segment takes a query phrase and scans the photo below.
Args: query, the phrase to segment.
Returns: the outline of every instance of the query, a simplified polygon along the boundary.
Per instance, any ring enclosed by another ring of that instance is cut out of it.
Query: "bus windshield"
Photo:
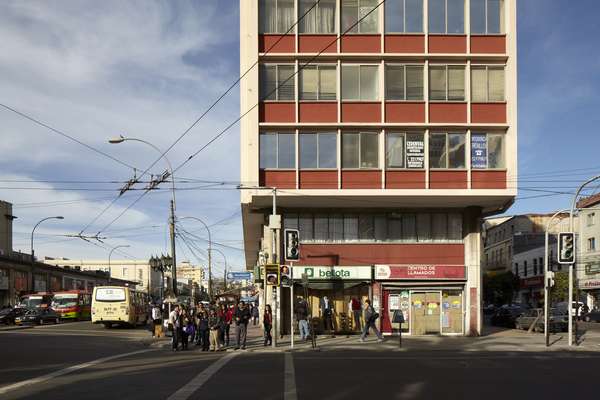
[[[33,308],[38,307],[42,304],[43,300],[43,296],[26,296],[21,299],[21,306],[27,308]]]
[[[96,293],[95,300],[103,302],[116,302],[125,301],[126,299],[125,288],[97,288]]]
[[[53,303],[55,307],[72,307],[77,305],[78,303],[78,295],[76,294],[68,294],[60,295],[62,294],[58,294],[54,296]]]

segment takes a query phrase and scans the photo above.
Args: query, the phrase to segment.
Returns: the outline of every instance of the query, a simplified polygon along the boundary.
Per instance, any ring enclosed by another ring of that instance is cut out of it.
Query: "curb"
[[[35,327],[33,326],[12,326],[14,327],[0,328],[0,332],[11,331],[24,330],[28,329],[32,329]]]

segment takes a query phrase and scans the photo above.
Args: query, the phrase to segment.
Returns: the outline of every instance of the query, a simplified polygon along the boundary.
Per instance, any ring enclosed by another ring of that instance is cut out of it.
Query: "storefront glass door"
[[[424,292],[412,292],[411,297],[411,310],[410,317],[411,333],[415,335],[440,334],[441,332],[440,306],[441,295],[440,291],[428,291]]]

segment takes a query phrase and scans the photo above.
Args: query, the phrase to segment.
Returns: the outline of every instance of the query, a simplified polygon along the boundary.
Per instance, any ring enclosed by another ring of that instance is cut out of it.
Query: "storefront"
[[[535,277],[523,278],[520,281],[520,300],[521,304],[528,305],[534,307],[540,307],[543,305],[544,293],[544,281],[543,276],[533,276]]]
[[[399,324],[393,322],[393,315],[398,310],[402,310],[405,321],[402,325],[402,332],[411,335],[465,335],[465,318],[466,310],[465,291],[466,273],[464,265],[377,265],[375,269],[375,277],[376,283],[381,285],[382,293],[381,316],[381,327],[384,334],[390,334],[398,332]]]
[[[313,318],[313,323],[318,333],[323,325],[321,307],[324,297],[328,298],[333,307],[333,324],[335,332],[355,332],[360,329],[353,322],[349,304],[354,297],[362,303],[370,297],[370,293],[372,281],[372,266],[293,266],[292,270],[295,287],[295,298],[306,296]]]
[[[591,310],[596,309],[600,309],[600,277],[596,278],[579,279],[579,288],[584,292],[586,296],[585,301],[588,306]]]

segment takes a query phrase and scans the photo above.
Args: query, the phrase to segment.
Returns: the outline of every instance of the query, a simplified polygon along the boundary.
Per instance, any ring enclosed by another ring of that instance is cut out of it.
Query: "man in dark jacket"
[[[335,337],[334,332],[333,319],[334,315],[334,307],[332,301],[326,296],[322,297],[319,302],[320,307],[321,315],[323,319],[324,327],[324,331],[329,331],[332,338]]]
[[[237,341],[235,349],[238,350],[240,347],[245,350],[246,346],[247,326],[251,316],[250,311],[243,301],[241,301],[236,309],[234,314],[234,318],[236,325],[236,331]]]
[[[296,318],[299,324],[300,340],[305,340],[309,337],[308,314],[308,305],[305,299],[300,298],[296,306]]]
[[[366,299],[365,302],[364,315],[365,325],[363,329],[360,339],[361,342],[364,342],[367,334],[370,328],[374,330],[379,342],[383,342],[383,337],[375,325],[375,322],[379,316],[375,311],[371,304],[370,300]]]

